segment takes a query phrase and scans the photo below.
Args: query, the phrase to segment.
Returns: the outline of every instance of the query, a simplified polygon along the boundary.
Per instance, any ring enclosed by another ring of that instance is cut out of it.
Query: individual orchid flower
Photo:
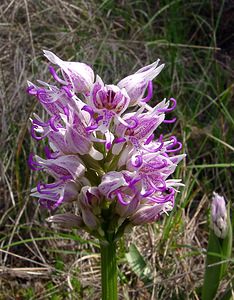
[[[48,84],[44,82],[40,81],[39,82],[42,86],[43,87],[38,87],[38,86],[28,81],[28,86],[27,90],[28,94],[33,95],[35,95],[40,103],[43,107],[48,113],[48,114],[52,116],[61,114],[59,113],[64,113],[64,109],[67,105],[70,101],[71,103],[72,94],[63,88],[59,89],[58,87]]]
[[[80,184],[72,180],[67,181],[61,180],[57,181],[53,183],[45,184],[39,182],[36,188],[32,189],[31,194],[31,196],[35,197],[40,198],[40,204],[49,209],[49,210],[53,210],[55,209],[63,203],[72,201],[76,199],[79,193],[81,186]]]
[[[123,186],[127,186],[127,183],[125,179],[123,174],[120,172],[112,171],[107,173],[102,177],[102,181],[98,187],[100,192],[104,195],[107,199],[112,197],[112,192]]]
[[[64,79],[62,80],[60,79],[52,67],[50,67],[50,71],[54,78],[56,80],[60,83],[69,88],[70,88],[70,84],[71,85],[75,92],[89,92],[92,85],[94,81],[94,73],[92,69],[87,65],[83,63],[75,62],[70,62],[64,61],[62,60],[53,53],[50,51],[44,50],[44,54],[47,59],[54,64],[58,65],[61,69]]]
[[[160,60],[157,60],[157,61],[151,64],[140,69],[135,73],[131,75],[128,76],[120,81],[117,85],[121,88],[125,88],[131,100],[130,101],[130,106],[138,104],[140,102],[145,103],[143,102],[147,102],[152,98],[153,92],[152,80],[157,76],[158,76],[164,66],[164,64],[158,66]],[[145,92],[148,87],[148,94],[146,98],[143,98]]]
[[[82,163],[81,159],[78,157],[74,155],[63,155],[53,159],[44,159],[36,155],[31,154],[29,158],[29,164],[33,170],[43,170],[54,177],[54,178],[63,179],[63,180],[67,179],[71,179],[76,180],[76,179],[84,176],[85,172],[85,167]]]
[[[141,206],[139,208],[131,217],[130,215],[130,219],[133,225],[140,225],[148,223],[157,221],[163,213],[167,213],[167,212],[172,210],[173,208],[173,204],[169,202],[170,203],[166,202],[167,203],[156,203],[144,204]]]
[[[161,123],[165,122],[165,113],[170,112],[175,109],[176,105],[176,100],[172,98],[170,99],[173,103],[172,108],[168,108],[169,104],[169,100],[168,102],[164,100],[158,104],[155,108],[143,113],[145,107],[143,106],[137,111],[133,113],[126,113],[123,119],[127,125],[121,124],[117,124],[115,132],[118,136],[118,143],[115,144],[112,151],[115,155],[121,151],[124,142],[130,142],[137,151],[139,156],[141,156],[140,151],[142,149],[146,149],[145,145],[152,144],[154,137],[154,132]]]

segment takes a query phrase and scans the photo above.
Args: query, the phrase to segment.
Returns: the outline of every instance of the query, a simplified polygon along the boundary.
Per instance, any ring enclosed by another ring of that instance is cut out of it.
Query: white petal
[[[47,50],[43,50],[44,54],[44,55],[48,60],[54,64],[60,65],[60,64],[64,62],[52,52]]]
[[[89,155],[96,160],[98,160],[98,161],[103,159],[103,154],[98,151],[93,147],[92,146],[89,152]]]
[[[113,155],[119,155],[119,154],[121,151],[125,142],[120,142],[122,143],[115,143],[112,148],[112,151]]]

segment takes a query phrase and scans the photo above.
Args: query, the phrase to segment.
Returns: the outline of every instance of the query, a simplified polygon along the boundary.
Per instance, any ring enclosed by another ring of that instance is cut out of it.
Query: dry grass
[[[226,19],[233,20],[233,15],[228,3],[224,5],[218,1],[202,1],[194,3],[175,1],[120,1],[14,0],[10,1],[2,0],[0,4],[0,59],[1,139],[0,152],[1,156],[0,209],[0,299],[100,299],[100,275],[98,250],[95,241],[87,242],[89,236],[82,232],[73,232],[51,229],[45,220],[49,213],[38,207],[36,200],[29,198],[29,191],[37,179],[38,174],[32,174],[26,165],[29,152],[35,149],[40,153],[41,147],[32,142],[29,136],[29,116],[34,109],[42,113],[34,100],[25,94],[26,80],[48,79],[47,64],[42,56],[41,49],[49,49],[65,59],[87,62],[108,82],[116,80],[159,57],[168,64],[165,73],[157,80],[156,91],[158,97],[172,95],[179,100],[177,115],[179,120],[173,128],[173,132],[181,136],[188,158],[176,175],[183,176],[186,186],[177,201],[177,209],[173,216],[157,224],[136,228],[126,236],[126,243],[121,242],[119,253],[120,277],[120,299],[200,299],[198,287],[202,284],[204,265],[204,249],[207,243],[207,212],[211,192],[215,189],[225,194],[230,200],[233,193],[232,170],[224,166],[233,162],[233,134],[234,124],[232,98],[233,92],[231,56],[233,52],[226,45],[231,37],[223,31],[227,27]],[[133,273],[123,254],[131,243],[135,244],[148,262],[154,278],[153,282],[146,285]],[[221,291],[233,277],[232,270],[222,284]]]

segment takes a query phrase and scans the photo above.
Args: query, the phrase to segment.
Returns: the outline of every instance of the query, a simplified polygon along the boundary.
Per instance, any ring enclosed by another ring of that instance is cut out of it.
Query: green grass
[[[175,210],[157,224],[136,228],[127,236],[126,242],[122,241],[119,253],[120,299],[195,299],[199,299],[199,291],[195,289],[202,284],[204,268],[204,249],[207,245],[208,229],[207,220],[212,191],[217,191],[231,200],[234,190],[233,185],[234,147],[233,140],[234,120],[232,67],[228,50],[222,48],[223,25],[229,8],[228,2],[207,0],[193,1],[107,1],[53,1],[1,1],[0,35],[2,39],[0,63],[0,97],[2,101],[1,116],[1,153],[0,250],[0,271],[5,273],[0,278],[0,299],[68,299],[69,292],[71,299],[100,299],[100,277],[99,258],[93,255],[99,252],[95,241],[87,242],[90,236],[80,231],[68,232],[50,228],[45,220],[49,213],[38,207],[37,200],[29,198],[30,190],[38,179],[38,174],[30,172],[26,164],[29,152],[42,153],[43,147],[30,139],[28,117],[35,110],[42,114],[41,108],[25,92],[26,80],[48,80],[47,63],[42,54],[42,49],[50,49],[65,60],[75,60],[88,63],[108,83],[115,82],[158,58],[167,65],[154,84],[154,103],[165,97],[175,97],[179,103],[175,112],[178,121],[173,125],[165,125],[158,130],[176,134],[183,143],[187,157],[175,174],[177,178],[182,177],[185,186],[177,197]],[[135,244],[152,271],[153,281],[149,287],[141,281],[128,264],[125,255],[131,243]],[[49,269],[42,274],[15,273],[14,268],[33,268],[41,266]],[[220,294],[233,277],[230,264],[229,274],[221,283]]]

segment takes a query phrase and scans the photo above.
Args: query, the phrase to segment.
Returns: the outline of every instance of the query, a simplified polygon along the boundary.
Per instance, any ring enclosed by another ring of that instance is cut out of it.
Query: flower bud
[[[98,216],[100,213],[101,200],[101,196],[97,188],[95,187],[90,187],[86,186],[82,188],[78,198],[78,205],[83,221],[87,227],[91,230],[95,230],[96,229],[100,226],[100,222]]]
[[[213,195],[211,207],[211,227],[214,231],[215,234],[220,238],[225,238],[225,237],[227,233],[227,211],[224,197],[221,196],[214,192],[213,191]]]

